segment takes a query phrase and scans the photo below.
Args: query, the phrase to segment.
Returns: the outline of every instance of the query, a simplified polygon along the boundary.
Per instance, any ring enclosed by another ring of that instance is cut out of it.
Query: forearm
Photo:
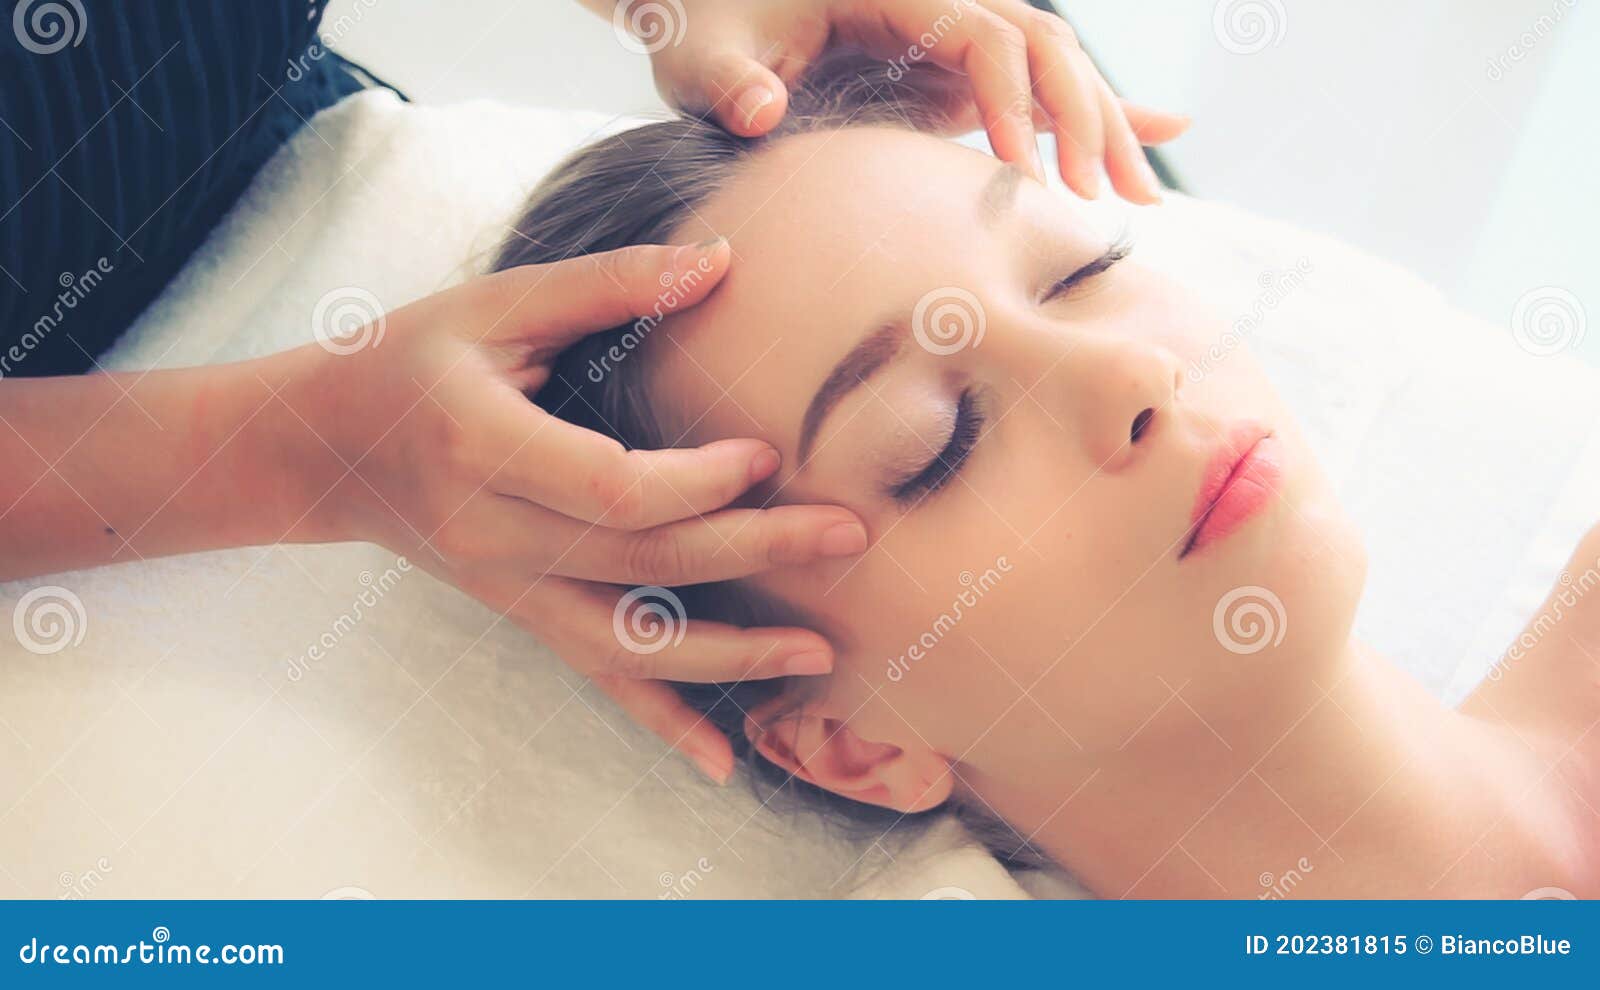
[[[578,0],[580,5],[601,16],[608,18],[612,16],[618,0]]]
[[[313,477],[326,476],[331,453],[318,447],[309,410],[294,409],[286,385],[305,372],[310,357],[302,350],[235,364],[146,373],[0,381],[0,540],[0,580],[122,561],[226,547],[334,538],[322,527]]]

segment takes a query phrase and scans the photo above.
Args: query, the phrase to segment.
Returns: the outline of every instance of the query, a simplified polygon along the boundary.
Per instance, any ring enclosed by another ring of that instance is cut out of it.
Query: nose
[[[1090,335],[1080,339],[1063,363],[1065,398],[1071,406],[1076,430],[1093,462],[1103,472],[1116,473],[1138,462],[1173,414],[1172,405],[1182,384],[1181,362],[1171,351],[1151,341],[1111,335]]]

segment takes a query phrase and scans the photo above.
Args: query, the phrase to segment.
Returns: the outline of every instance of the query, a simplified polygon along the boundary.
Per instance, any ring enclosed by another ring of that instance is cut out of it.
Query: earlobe
[[[863,739],[842,721],[802,711],[786,713],[771,711],[764,727],[759,721],[768,706],[762,706],[745,719],[745,733],[760,755],[797,778],[846,798],[907,813],[930,810],[944,803],[952,794],[954,778],[947,759],[921,744],[909,747]]]

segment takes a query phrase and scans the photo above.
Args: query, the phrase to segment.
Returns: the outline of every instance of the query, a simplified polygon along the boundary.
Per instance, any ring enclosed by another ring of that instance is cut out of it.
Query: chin
[[[1357,527],[1315,471],[1311,477],[1294,478],[1263,511],[1222,542],[1207,548],[1204,585],[1213,605],[1213,633],[1228,652],[1267,658],[1286,650],[1300,663],[1317,663],[1316,657],[1339,658],[1347,645],[1366,578],[1367,555]]]
[[[1281,600],[1289,629],[1284,641],[1300,663],[1314,663],[1319,656],[1335,661],[1341,658],[1349,641],[1367,573],[1367,553],[1357,528],[1334,499],[1294,507],[1285,506],[1267,550],[1262,584],[1273,589]]]

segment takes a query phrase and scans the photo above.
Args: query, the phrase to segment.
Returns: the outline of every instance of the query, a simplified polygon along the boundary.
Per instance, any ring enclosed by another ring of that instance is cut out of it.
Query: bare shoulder
[[[1545,610],[1551,613],[1553,623],[1569,618],[1574,626],[1570,632],[1580,639],[1581,645],[1600,651],[1600,569],[1600,524],[1589,530],[1581,540],[1546,599]]]
[[[1472,708],[1474,700],[1503,713],[1517,712],[1546,721],[1559,713],[1580,718],[1600,718],[1600,525],[1590,529],[1579,542],[1541,604],[1463,708]]]

